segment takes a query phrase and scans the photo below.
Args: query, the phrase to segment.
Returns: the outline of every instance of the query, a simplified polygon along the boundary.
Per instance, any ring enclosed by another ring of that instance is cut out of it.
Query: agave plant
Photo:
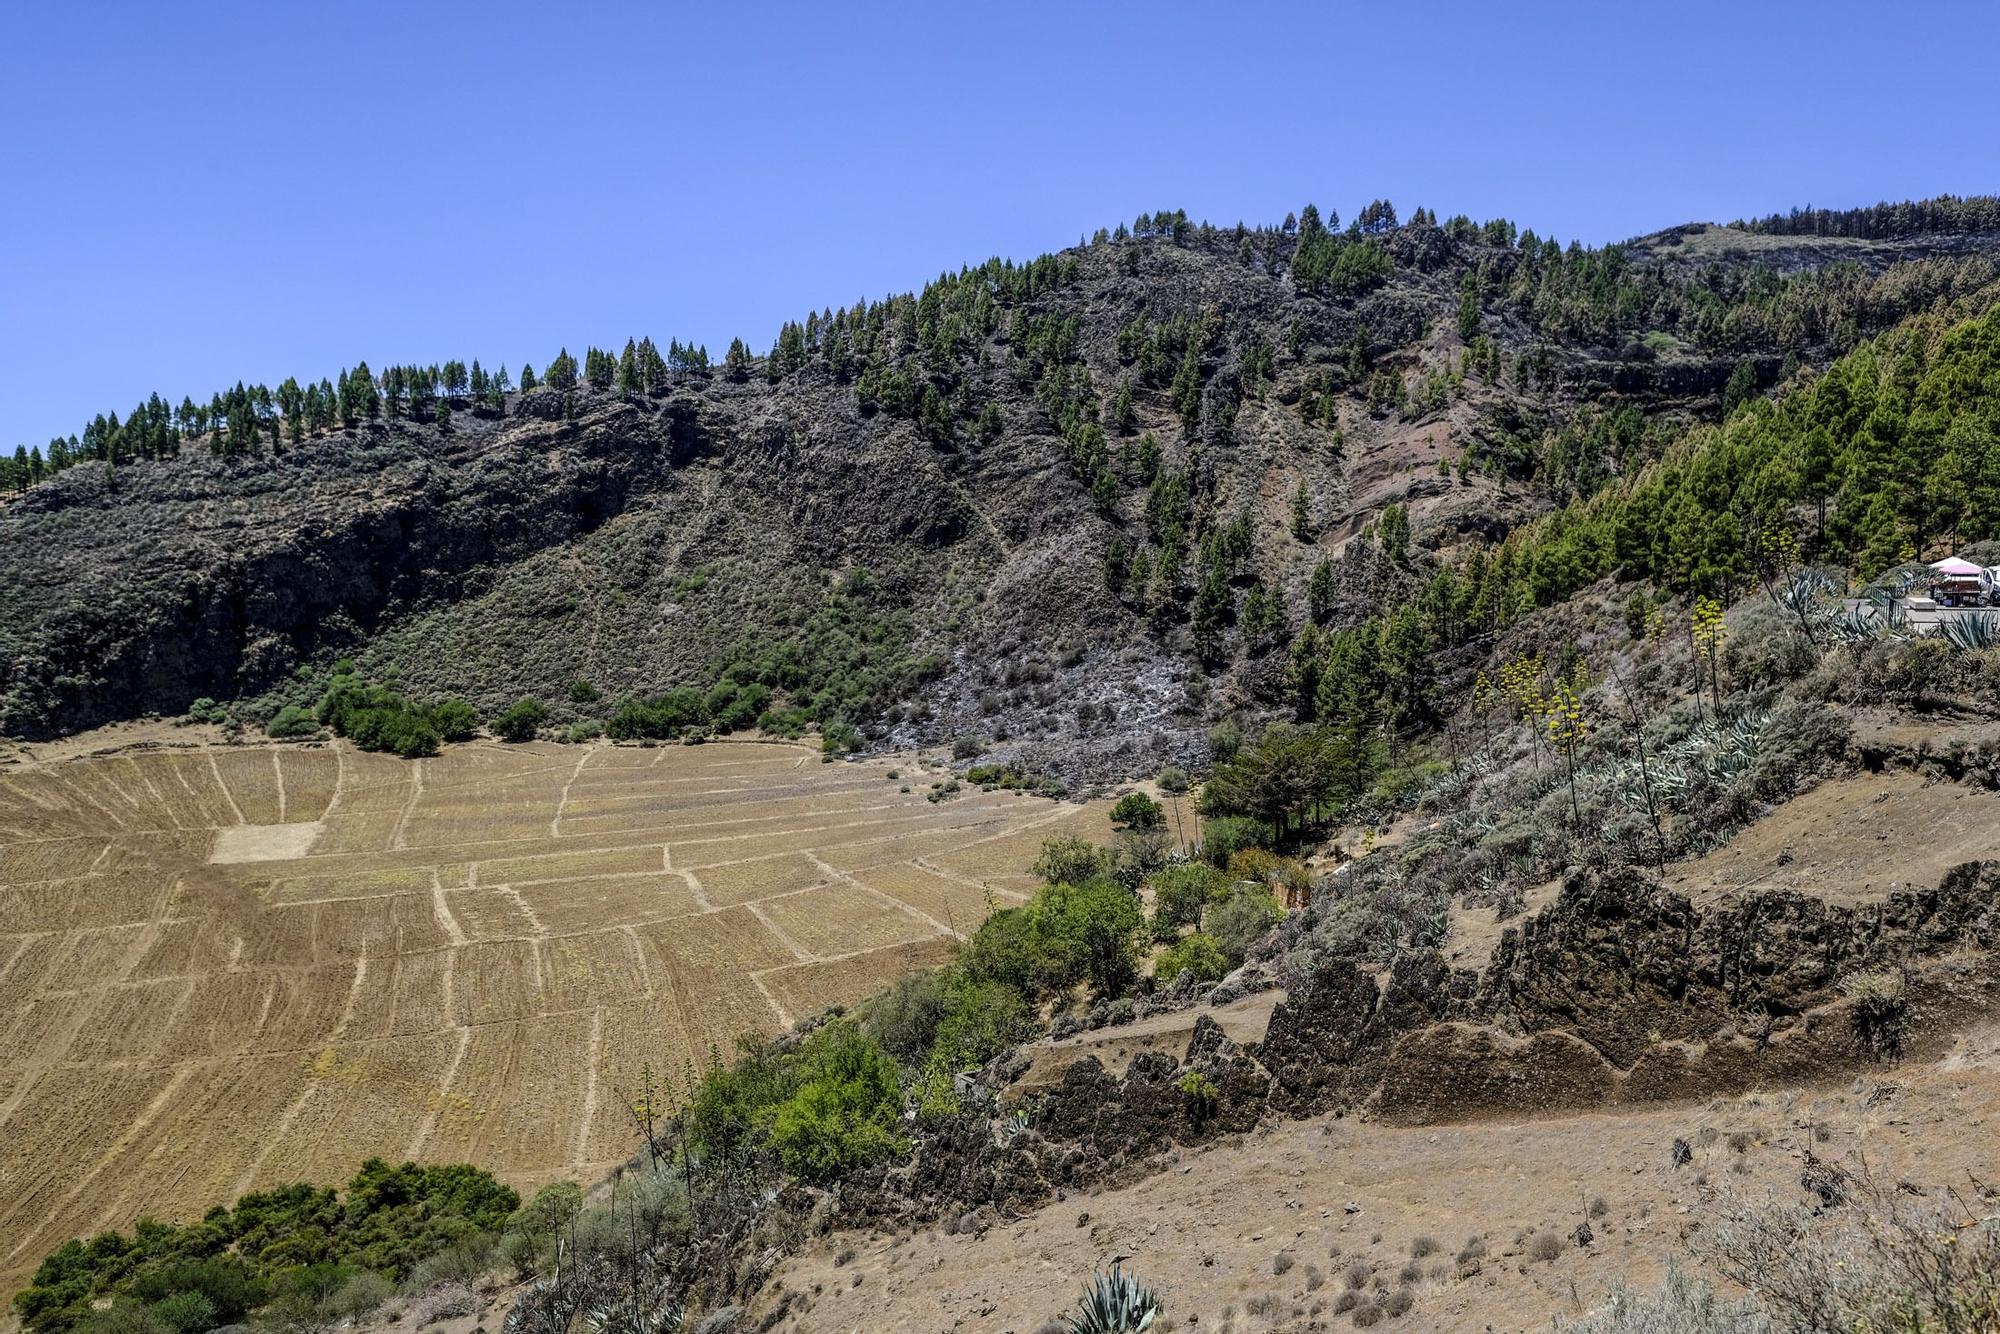
[[[681,1329],[685,1316],[683,1306],[672,1297],[664,1274],[654,1274],[650,1278],[586,1307],[583,1313],[583,1325],[593,1334],[674,1334]]]
[[[1887,633],[1887,628],[1878,613],[1878,608],[1873,605],[1866,608],[1853,608],[1841,607],[1834,609],[1825,616],[1824,624],[1831,639],[1838,643],[1860,643],[1882,637]]]
[[[1801,615],[1809,611],[1822,596],[1829,596],[1838,591],[1839,585],[1829,571],[1813,567],[1807,567],[1794,572],[1775,590],[1779,601],[1789,610]]]
[[[1066,1334],[1139,1334],[1151,1327],[1161,1313],[1163,1305],[1157,1293],[1141,1285],[1136,1278],[1114,1265],[1110,1273],[1096,1273],[1086,1287],[1075,1311],[1066,1317]]]
[[[1945,616],[1941,623],[1941,629],[1947,640],[1956,648],[1963,650],[1982,650],[2000,647],[2000,612],[1988,611],[1977,611],[1969,614]]]

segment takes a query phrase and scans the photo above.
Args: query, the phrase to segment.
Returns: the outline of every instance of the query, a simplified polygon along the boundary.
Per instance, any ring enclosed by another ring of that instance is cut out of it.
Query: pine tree
[[[362,415],[372,422],[380,417],[382,405],[379,388],[367,364],[363,361],[358,363],[351,373],[350,379]]]
[[[576,360],[563,347],[555,359],[549,363],[544,379],[545,386],[560,393],[571,393],[578,385],[578,370]]]
[[[733,338],[725,355],[724,367],[726,376],[730,381],[739,383],[747,379],[751,364],[750,355],[746,346],[740,338]]]
[[[1308,583],[1308,609],[1311,622],[1315,625],[1325,625],[1331,621],[1336,609],[1338,592],[1336,571],[1330,560],[1322,560],[1315,567]]]
[[[520,389],[523,394],[538,388],[538,382],[531,363],[524,363],[520,383]]]
[[[1304,543],[1311,542],[1313,538],[1310,520],[1310,501],[1305,480],[1301,478],[1296,487],[1291,504],[1291,531],[1295,540]]]
[[[1391,504],[1385,508],[1380,520],[1379,539],[1383,552],[1393,564],[1402,565],[1406,559],[1409,536],[1409,522],[1406,508],[1400,504]]]
[[[1468,270],[1461,281],[1457,320],[1457,331],[1462,342],[1470,343],[1478,334],[1480,316],[1479,285],[1476,273]]]
[[[629,338],[617,363],[616,385],[621,394],[636,396],[645,393],[645,385],[636,340]]]
[[[640,340],[637,356],[639,373],[644,393],[655,396],[665,393],[669,386],[671,362],[663,358],[649,336]]]

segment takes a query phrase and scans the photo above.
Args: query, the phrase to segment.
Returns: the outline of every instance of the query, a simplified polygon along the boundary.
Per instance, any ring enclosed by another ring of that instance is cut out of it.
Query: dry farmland
[[[476,1161],[526,1189],[556,1177],[591,1178],[634,1147],[625,1108],[643,1063],[676,1077],[746,1031],[768,1032],[939,958],[996,903],[1018,902],[1039,841],[1061,831],[1107,836],[1104,811],[996,792],[929,804],[922,781],[905,794],[885,761],[826,765],[799,746],[731,743],[650,749],[472,744],[414,763],[333,746],[156,749],[43,764],[0,775],[0,1276],[15,1281],[58,1240],[154,1214],[184,1219],[248,1189],[290,1179],[340,1180],[368,1155]]]

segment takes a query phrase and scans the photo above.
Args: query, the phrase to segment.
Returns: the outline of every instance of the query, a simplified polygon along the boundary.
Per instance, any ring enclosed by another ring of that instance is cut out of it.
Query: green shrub
[[[337,1317],[350,1319],[372,1313],[395,1294],[395,1285],[389,1278],[377,1272],[365,1269],[356,1271],[328,1296],[324,1304],[327,1311]]]
[[[992,914],[960,951],[959,965],[970,980],[999,984],[1028,999],[1038,999],[1081,982],[1089,982],[1100,995],[1115,996],[1128,987],[1136,975],[1139,933],[1145,922],[1136,894],[1100,876],[1080,885],[1060,884],[1046,886],[1026,905]]]
[[[768,1142],[787,1171],[805,1180],[826,1182],[854,1168],[900,1152],[903,1145],[900,1129],[902,1102],[900,1078],[894,1061],[853,1022],[842,1020],[829,1023],[814,1033],[792,1058],[802,1082],[768,1113]]]
[[[295,704],[287,704],[280,709],[265,726],[266,735],[274,739],[290,739],[311,736],[319,732],[319,725],[311,712]]]
[[[953,1071],[981,1065],[1022,1037],[1027,1029],[1026,1005],[1017,991],[993,980],[975,980],[957,965],[907,977],[866,1001],[860,1014],[864,1029],[907,1068],[919,1068],[935,1057]]]
[[[429,711],[429,723],[445,742],[469,742],[476,734],[478,719],[472,707],[462,699],[450,698],[433,705]]]
[[[1160,806],[1143,792],[1133,792],[1120,799],[1113,807],[1110,813],[1110,820],[1115,826],[1137,830],[1156,828],[1164,824],[1164,814]]]
[[[1206,819],[1203,824],[1201,853],[1203,857],[1217,867],[1226,866],[1231,856],[1245,848],[1270,846],[1276,842],[1275,832],[1269,824],[1248,817],[1222,816]]]
[[[1277,855],[1260,848],[1248,848],[1233,853],[1227,861],[1226,876],[1230,881],[1245,881],[1278,888],[1310,889],[1311,879],[1304,866],[1296,860]]]
[[[1195,932],[1178,941],[1163,952],[1156,965],[1154,975],[1157,980],[1170,984],[1184,972],[1190,973],[1197,982],[1217,981],[1229,971],[1228,960],[1216,939],[1204,932]]]
[[[226,721],[228,716],[226,710],[213,699],[208,697],[202,697],[193,701],[188,707],[188,716],[192,722],[201,723],[219,724]]]
[[[960,950],[960,965],[971,979],[998,984],[1020,995],[1036,999],[1048,988],[1050,970],[1043,956],[1035,922],[1026,907],[1014,907],[991,914]]]
[[[385,686],[365,683],[351,674],[336,674],[316,710],[318,720],[339,735],[347,737],[363,750],[389,752],[411,758],[437,754],[442,738],[425,711],[414,708],[405,698]]]
[[[276,1299],[324,1314],[326,1301],[361,1269],[400,1279],[447,1248],[474,1244],[503,1225],[519,1205],[519,1196],[483,1171],[466,1165],[423,1166],[370,1159],[358,1170],[343,1196],[330,1189],[295,1183],[252,1193],[184,1228],[142,1218],[129,1237],[114,1231],[60,1246],[40,1263],[27,1287],[15,1296],[15,1308],[32,1334],[56,1334],[105,1317],[91,1306],[109,1299],[120,1320],[139,1320],[155,1331],[173,1331],[175,1320],[193,1319],[204,1302],[214,1323],[233,1323]]]
[[[716,732],[726,733],[751,727],[769,709],[772,693],[768,687],[760,683],[741,684],[726,680],[709,691],[702,702]]]
[[[762,1041],[741,1040],[736,1062],[713,1068],[696,1089],[688,1114],[688,1138],[699,1155],[766,1153],[785,1170],[802,1179],[826,1182],[856,1167],[903,1151],[901,1081],[895,1060],[857,1021],[841,1018],[830,1020],[792,1047],[781,1048]]]
[[[1061,883],[1045,886],[1027,906],[1049,981],[1060,988],[1084,980],[1101,996],[1115,996],[1130,986],[1136,974],[1139,933],[1145,922],[1136,894],[1106,879],[1093,879],[1077,885]]]
[[[1222,903],[1209,909],[1204,928],[1214,939],[1232,968],[1241,964],[1251,951],[1264,937],[1281,914],[1268,889],[1260,885],[1238,885]]]
[[[795,706],[778,709],[768,709],[755,720],[759,730],[791,740],[799,740],[813,723],[808,711]]]
[[[589,681],[582,679],[574,680],[568,690],[568,699],[572,704],[583,706],[596,702],[601,696],[597,688]]]
[[[126,1294],[142,1302],[156,1305],[181,1294],[197,1296],[208,1306],[214,1325],[237,1323],[269,1299],[269,1284],[239,1256],[223,1254],[188,1260],[170,1260],[137,1269],[124,1285]]]
[[[1078,836],[1062,835],[1045,840],[1032,872],[1047,884],[1079,884],[1107,873],[1108,859],[1104,850]]]
[[[1207,907],[1226,896],[1231,882],[1226,874],[1205,863],[1185,863],[1167,867],[1155,873],[1150,882],[1154,891],[1156,927],[1168,932],[1183,926],[1197,925]]]
[[[175,1292],[151,1306],[151,1315],[173,1334],[199,1334],[215,1326],[215,1306],[203,1293],[192,1291]]]
[[[504,741],[518,743],[533,740],[547,716],[547,709],[540,701],[532,698],[523,698],[503,711],[494,721],[494,732]]]
[[[607,732],[614,740],[676,740],[685,728],[706,724],[708,718],[702,695],[691,688],[680,687],[649,698],[624,700],[607,723]]]

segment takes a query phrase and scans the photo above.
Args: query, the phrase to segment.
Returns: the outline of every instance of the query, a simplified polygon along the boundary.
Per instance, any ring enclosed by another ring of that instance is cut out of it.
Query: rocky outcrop
[[[655,409],[611,401],[575,420],[469,423],[447,437],[371,427],[274,458],[239,461],[187,458],[174,464],[118,471],[86,464],[33,491],[0,519],[0,541],[10,586],[0,624],[0,732],[39,737],[148,712],[179,713],[195,698],[253,695],[319,654],[352,651],[382,626],[417,609],[465,595],[474,576],[585,536],[706,450],[710,443],[688,404],[669,402]],[[65,561],[48,579],[22,580],[37,550]]]
[[[1858,972],[1886,968],[1908,969],[1960,943],[1991,950],[2000,931],[1999,867],[1973,862],[1948,873],[1937,888],[1897,892],[1878,905],[1838,906],[1808,895],[1770,890],[1705,912],[1633,870],[1573,881],[1555,904],[1502,937],[1470,1013],[1522,1033],[1553,1029],[1571,1032],[1623,1069],[1666,1040],[1702,1040],[1731,1025],[1764,1036],[1837,999],[1840,980]]]

